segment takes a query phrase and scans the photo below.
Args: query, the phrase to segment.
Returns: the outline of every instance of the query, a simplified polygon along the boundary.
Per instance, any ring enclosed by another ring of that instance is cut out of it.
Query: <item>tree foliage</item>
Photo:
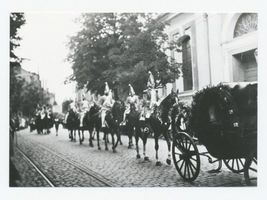
[[[165,24],[157,21],[153,14],[135,13],[91,13],[81,15],[80,21],[82,28],[77,34],[70,38],[69,46],[70,52],[67,59],[72,63],[73,73],[72,80],[76,81],[80,87],[87,85],[88,89],[97,90],[103,93],[104,82],[107,81],[112,86],[113,83],[119,83],[119,87],[122,88],[121,93],[125,93],[128,84],[131,83],[139,95],[145,89],[148,74],[147,73],[150,69],[153,73],[159,70],[163,84],[174,81],[179,75],[179,69],[180,65],[166,56],[165,51],[174,47],[168,44],[168,37],[164,32]]]
[[[21,88],[22,86],[23,80],[17,79],[16,77],[20,71],[21,65],[21,59],[15,55],[15,48],[19,46],[19,42],[21,39],[19,35],[18,36],[18,31],[21,27],[21,26],[25,24],[25,18],[23,14],[24,13],[11,13],[10,16],[10,110],[11,114],[19,111],[19,108],[20,100],[19,100]]]
[[[22,39],[19,35],[19,31],[22,26],[26,23],[25,17],[23,13],[11,13],[10,16],[10,114],[13,115],[19,113],[29,117],[33,115],[36,108],[39,103],[39,105],[46,104],[50,99],[43,98],[46,91],[45,91],[38,82],[34,81],[26,81],[21,74],[21,64],[23,59],[16,55],[15,50],[20,44],[21,39]]]

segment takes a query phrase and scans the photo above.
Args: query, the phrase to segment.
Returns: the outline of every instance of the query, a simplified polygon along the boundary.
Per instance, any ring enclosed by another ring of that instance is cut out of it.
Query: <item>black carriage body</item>
[[[192,130],[196,135],[201,143],[205,145],[209,153],[214,157],[221,159],[225,159],[244,158],[248,156],[250,152],[254,152],[257,151],[257,83],[245,83],[235,83],[221,84],[215,87],[209,87],[202,90],[194,96],[192,107],[192,115],[190,122],[192,126]]]

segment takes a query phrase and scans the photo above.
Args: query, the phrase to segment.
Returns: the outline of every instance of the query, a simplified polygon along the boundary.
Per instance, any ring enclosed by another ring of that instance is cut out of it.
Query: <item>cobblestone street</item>
[[[88,146],[88,132],[85,132],[85,139],[82,145],[79,144],[77,135],[77,142],[71,142],[68,138],[68,132],[60,127],[59,134],[57,137],[54,128],[49,135],[39,135],[34,131],[30,133],[28,128],[17,133],[17,137],[15,139],[15,143],[19,149],[25,153],[30,159],[48,178],[57,187],[130,187],[176,187],[219,186],[245,186],[243,174],[236,174],[232,172],[223,165],[221,173],[209,173],[208,171],[217,167],[209,163],[207,158],[201,158],[201,167],[199,177],[192,183],[186,182],[180,177],[173,164],[169,166],[165,161],[167,157],[167,146],[165,140],[160,140],[159,156],[162,166],[156,166],[154,144],[154,139],[148,139],[147,151],[150,161],[144,161],[144,158],[136,159],[136,151],[134,146],[132,150],[127,148],[128,140],[127,136],[122,136],[123,145],[118,145],[116,154],[110,150],[105,152],[103,140],[101,143],[102,150],[97,150],[96,139],[94,142],[94,148]],[[16,148],[15,155],[12,159],[22,179],[16,183],[21,187],[49,186],[47,183],[27,161],[23,157],[20,151]],[[197,146],[201,152],[205,150],[203,146]],[[142,141],[139,145],[142,153]]]

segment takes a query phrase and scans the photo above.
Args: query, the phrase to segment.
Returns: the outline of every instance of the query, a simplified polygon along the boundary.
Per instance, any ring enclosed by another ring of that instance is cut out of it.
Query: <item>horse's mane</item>
[[[175,95],[172,91],[172,93],[170,93],[167,97],[163,99],[158,108],[161,114],[161,118],[163,119],[167,119],[169,115],[170,111],[172,114],[172,109],[174,105],[172,104],[175,104],[171,102],[171,99],[176,97],[173,95]]]

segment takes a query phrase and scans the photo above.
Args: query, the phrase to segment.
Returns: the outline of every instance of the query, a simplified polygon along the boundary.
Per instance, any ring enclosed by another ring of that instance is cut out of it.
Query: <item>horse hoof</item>
[[[144,159],[144,161],[149,161],[149,157],[147,156],[145,156]]]
[[[166,159],[166,163],[169,165],[171,165],[171,160],[170,159]]]
[[[131,149],[131,146],[129,144],[128,149]]]
[[[140,159],[141,157],[138,153],[136,157],[138,159]]]
[[[157,161],[156,164],[156,166],[161,166],[163,164],[159,161]]]
[[[113,149],[113,153],[117,153],[116,149]]]
[[[107,151],[110,149],[106,148],[104,149]]]
[[[94,147],[94,145],[93,144],[89,144],[90,147]]]
[[[121,143],[120,141],[120,145],[123,145],[122,141]]]
[[[98,147],[98,150],[101,150],[101,147]]]

